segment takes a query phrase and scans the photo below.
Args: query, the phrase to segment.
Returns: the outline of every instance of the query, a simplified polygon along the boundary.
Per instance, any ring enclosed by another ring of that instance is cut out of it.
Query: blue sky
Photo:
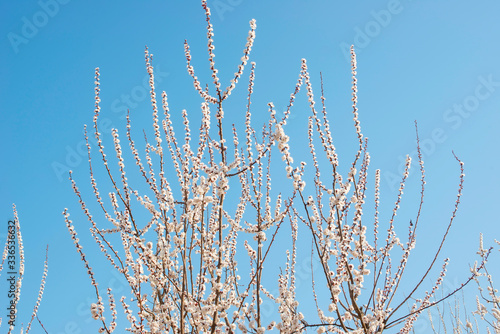
[[[500,237],[498,217],[499,188],[500,62],[500,38],[499,3],[492,0],[474,4],[469,1],[362,1],[279,0],[273,1],[211,0],[217,58],[222,80],[228,82],[238,63],[244,46],[250,18],[257,19],[256,42],[250,58],[257,63],[256,80],[255,120],[262,122],[267,118],[266,103],[272,100],[279,110],[283,110],[298,76],[301,58],[306,58],[317,96],[319,92],[319,71],[323,73],[328,108],[335,128],[339,154],[349,160],[356,145],[350,106],[350,66],[345,49],[353,43],[358,53],[359,110],[363,132],[370,140],[371,166],[382,170],[382,195],[388,203],[394,202],[402,158],[415,151],[414,119],[418,121],[427,175],[427,194],[415,258],[424,260],[435,248],[451,214],[457,188],[459,172],[452,150],[465,162],[466,182],[460,210],[442,255],[451,257],[449,282],[461,282],[468,274],[467,266],[475,260],[480,231],[485,234],[485,245]],[[66,207],[70,209],[82,239],[93,253],[87,227],[67,178],[67,169],[71,169],[90,199],[86,154],[83,150],[83,124],[91,124],[93,113],[94,67],[101,68],[102,120],[110,127],[125,131],[124,111],[130,107],[137,129],[150,127],[151,111],[145,89],[144,45],[153,53],[158,87],[169,94],[171,110],[187,109],[195,114],[200,108],[187,71],[182,45],[186,38],[190,44],[194,65],[202,82],[208,82],[204,13],[198,1],[99,2],[95,1],[43,0],[0,3],[0,58],[1,138],[3,159],[0,168],[0,215],[5,223],[0,231],[0,241],[5,240],[8,219],[12,217],[12,203],[17,204],[25,244],[26,272],[21,301],[21,321],[28,321],[43,269],[45,244],[50,244],[48,282],[39,315],[50,333],[94,332],[98,325],[88,321],[88,298],[94,296],[88,278],[70,239],[61,212]],[[408,206],[408,217],[417,210],[418,176],[414,174],[402,206]],[[291,133],[305,132],[304,123],[308,110],[297,108],[288,125]],[[99,282],[120,285],[108,267],[101,266]],[[5,279],[4,274],[0,278],[0,304],[4,305]],[[247,83],[242,80],[239,89],[243,98]],[[498,254],[494,254],[490,263],[498,263]],[[238,120],[238,113],[227,117]],[[242,98],[234,104],[244,106]]]

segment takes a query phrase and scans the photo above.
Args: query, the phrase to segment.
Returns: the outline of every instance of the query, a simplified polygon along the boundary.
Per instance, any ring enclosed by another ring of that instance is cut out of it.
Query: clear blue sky
[[[466,178],[461,207],[443,254],[451,258],[449,278],[451,283],[466,279],[468,265],[474,261],[480,232],[484,232],[486,246],[500,236],[498,213],[499,194],[500,56],[500,3],[492,0],[475,3],[468,1],[393,0],[377,1],[278,0],[274,1],[219,0],[208,2],[212,8],[217,60],[223,81],[227,82],[237,66],[244,46],[250,18],[257,19],[257,38],[250,60],[257,61],[255,117],[264,121],[267,101],[273,101],[279,110],[283,109],[298,76],[301,58],[307,59],[315,90],[319,97],[319,71],[323,72],[328,106],[337,134],[337,145],[346,162],[350,161],[355,143],[350,106],[350,68],[345,49],[353,43],[358,53],[358,70],[360,119],[364,135],[370,138],[371,166],[382,170],[383,195],[388,204],[395,200],[395,181],[402,158],[415,150],[414,120],[418,120],[427,174],[427,194],[417,247],[416,265],[421,264],[436,246],[448,220],[455,200],[459,171],[452,150],[465,162]],[[124,132],[123,112],[129,107],[136,120],[136,129],[150,128],[151,110],[143,85],[146,74],[144,63],[144,45],[153,53],[158,87],[170,95],[171,110],[187,109],[197,113],[199,104],[186,71],[183,50],[184,38],[190,43],[194,64],[203,83],[208,81],[204,14],[198,1],[124,1],[116,2],[55,0],[0,2],[0,60],[0,134],[3,159],[0,168],[0,241],[5,240],[8,219],[12,217],[11,203],[16,203],[21,221],[27,261],[21,300],[20,320],[26,323],[29,319],[43,269],[45,244],[50,244],[48,282],[39,315],[51,334],[96,332],[97,324],[88,320],[87,297],[94,298],[88,278],[70,239],[61,212],[68,206],[89,253],[99,257],[94,265],[103,264],[88,235],[87,222],[81,213],[68,181],[66,169],[72,169],[89,199],[88,167],[82,145],[84,125],[92,122],[94,67],[101,67],[102,119]],[[413,214],[417,206],[418,178],[414,173],[404,206]],[[302,132],[307,110],[297,108],[287,131]],[[101,266],[98,278],[103,286],[108,282],[117,285],[108,267]],[[4,318],[5,278],[0,276],[0,304]],[[244,93],[246,84],[244,79],[238,89]],[[498,250],[491,263],[499,263]]]

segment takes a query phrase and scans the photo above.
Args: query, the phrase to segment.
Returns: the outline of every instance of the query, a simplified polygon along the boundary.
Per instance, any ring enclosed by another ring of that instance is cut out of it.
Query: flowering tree
[[[467,304],[464,297],[461,301],[456,298],[454,305],[448,304],[450,312],[448,313],[448,317],[437,307],[439,319],[434,319],[429,311],[429,318],[434,333],[439,333],[438,330],[442,327],[446,332],[446,327],[451,327],[454,333],[466,333],[477,334],[482,333],[485,329],[488,334],[493,333],[500,334],[500,298],[498,291],[495,287],[494,280],[488,269],[488,258],[493,248],[484,248],[483,241],[483,236],[481,233],[480,237],[479,248],[477,253],[481,259],[481,266],[483,270],[479,271],[477,262],[470,269],[477,284],[478,292],[476,296],[476,310],[471,312],[467,310]],[[496,245],[500,245],[499,241],[495,240]],[[484,291],[486,286],[487,293]]]
[[[241,62],[227,87],[222,85],[214,59],[213,28],[206,0],[201,0],[207,23],[208,53],[213,86],[204,86],[196,76],[188,43],[184,46],[188,72],[201,99],[201,124],[197,133],[193,136],[187,110],[181,111],[184,127],[182,137],[175,134],[166,92],[161,92],[161,104],[155,86],[152,56],[146,47],[145,54],[153,113],[153,140],[146,139],[145,152],[141,154],[132,134],[131,120],[128,114],[126,136],[133,161],[146,187],[141,191],[130,183],[118,129],[112,131],[117,166],[106,154],[97,121],[101,112],[99,68],[95,72],[95,111],[92,130],[97,142],[98,155],[110,180],[109,203],[103,199],[94,172],[94,161],[86,130],[91,186],[104,218],[104,223],[93,216],[71,173],[72,187],[89,222],[92,235],[109,262],[129,283],[131,299],[121,296],[119,301],[133,333],[260,333],[274,329],[284,333],[298,333],[313,330],[319,333],[381,333],[387,329],[408,333],[421,312],[438,302],[431,300],[444,278],[448,259],[444,262],[431,291],[416,299],[416,293],[435,265],[458,208],[463,184],[463,163],[457,158],[461,171],[456,202],[445,234],[433,258],[412,290],[404,295],[399,292],[409,256],[415,244],[424,194],[424,168],[420,152],[418,156],[421,176],[421,197],[416,218],[409,223],[407,241],[401,241],[396,235],[394,224],[411,164],[408,158],[386,234],[380,232],[379,215],[380,171],[375,171],[374,201],[375,215],[368,218],[363,215],[369,182],[368,173],[370,158],[361,130],[357,106],[356,55],[351,48],[353,118],[359,146],[345,176],[334,145],[322,87],[320,108],[316,105],[306,59],[302,60],[299,76],[283,116],[278,117],[273,103],[268,103],[269,119],[260,131],[251,124],[251,105],[255,74],[255,63],[251,63],[244,125],[229,127],[224,118],[224,106],[243,74],[254,42],[256,22],[252,19]],[[313,255],[322,277],[310,277],[318,316],[306,319],[296,295],[296,270],[299,226],[305,226],[310,232]],[[312,168],[306,169],[306,161],[295,162],[286,130],[286,125],[298,92],[305,87],[311,112],[307,132]],[[106,291],[109,307],[107,311],[92,268],[86,257],[67,209],[63,213],[69,231],[94,286],[97,300],[91,307],[92,317],[101,323],[100,332],[112,333],[117,327],[117,303],[111,288]],[[264,263],[271,252],[276,251],[275,240],[285,226],[291,230],[291,242],[282,271],[278,276],[278,292],[273,294],[263,276]],[[281,186],[279,195],[271,191],[271,166],[278,165],[270,157],[276,153],[280,157],[290,184]],[[264,298],[278,305],[279,317],[271,321],[263,320],[262,305]],[[410,301],[414,302],[409,311],[402,310]],[[374,237],[366,236],[369,227]],[[313,181],[306,187],[309,174]],[[164,116],[160,121],[160,107]]]
[[[0,274],[6,265],[9,276],[6,280],[10,284],[7,296],[11,301],[5,308],[8,312],[8,317],[6,321],[8,328],[8,334],[11,334],[14,329],[17,319],[18,302],[20,300],[22,281],[24,277],[24,250],[18,215],[15,204],[13,205],[14,221],[9,221],[8,230],[8,234],[2,255],[2,260],[0,264]],[[48,271],[48,247],[47,245],[46,257],[44,265],[44,270],[38,295],[30,320],[25,331],[22,327],[20,333],[29,333],[35,316],[43,329],[44,328],[42,323],[38,319],[37,314],[42,298]],[[17,258],[19,261],[19,267],[16,262]],[[2,320],[0,317],[0,327],[2,324]]]
[[[483,245],[483,238],[481,234],[480,239],[480,243],[478,253],[482,260],[484,270],[482,273],[478,272],[477,265],[476,263],[471,270],[475,276],[475,280],[478,286],[479,296],[476,297],[477,310],[472,313],[479,316],[481,320],[483,320],[493,329],[496,334],[500,333],[500,296],[497,289],[495,287],[493,279],[486,266],[488,256],[491,251],[491,248],[485,249]],[[487,294],[484,292],[484,288],[481,285],[481,275],[483,278],[483,286],[486,286]],[[466,324],[468,328],[472,329],[472,325],[467,322]],[[495,243],[500,246],[500,242],[495,239]],[[490,328],[487,328],[488,333],[490,333]]]

